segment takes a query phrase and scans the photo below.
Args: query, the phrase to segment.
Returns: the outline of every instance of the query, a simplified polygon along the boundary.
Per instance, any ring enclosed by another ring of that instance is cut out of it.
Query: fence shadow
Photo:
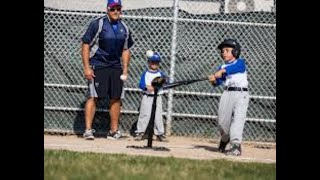
[[[109,100],[107,99],[102,99],[97,101],[97,110],[94,117],[92,125],[92,129],[96,130],[95,131],[95,137],[106,137],[108,132],[110,128],[110,121],[109,110]],[[75,134],[79,137],[83,137],[82,136],[85,130],[85,115],[84,110],[86,101],[84,100],[79,106],[79,108],[84,109],[82,110],[76,111],[76,115],[73,122],[73,130]]]

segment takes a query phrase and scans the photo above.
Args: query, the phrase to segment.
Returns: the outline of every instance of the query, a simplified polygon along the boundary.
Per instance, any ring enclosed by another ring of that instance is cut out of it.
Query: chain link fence
[[[215,68],[223,62],[216,47],[224,38],[233,37],[237,39],[242,47],[241,54],[246,60],[250,93],[250,99],[243,139],[247,141],[253,141],[276,142],[276,20],[275,1],[269,0],[130,0],[122,0],[123,8],[123,13],[122,17],[131,30],[135,44],[131,50],[132,56],[129,70],[130,76],[125,85],[125,97],[121,111],[120,128],[123,132],[129,133],[130,126],[138,119],[140,101],[142,97],[138,84],[142,71],[146,69],[147,65],[145,52],[149,49],[160,52],[162,58],[161,69],[169,75],[171,81],[175,81],[205,77],[213,73]],[[84,113],[85,96],[87,89],[86,81],[84,77],[81,56],[81,38],[91,20],[106,15],[106,0],[44,0],[44,132],[52,132],[82,134],[85,128]],[[219,134],[217,127],[217,113],[219,101],[222,91],[221,87],[213,88],[207,80],[165,91],[163,98],[163,114],[167,134],[181,136],[188,136],[218,138]],[[98,101],[97,111],[93,126],[97,133],[106,133],[109,127],[108,99]]]

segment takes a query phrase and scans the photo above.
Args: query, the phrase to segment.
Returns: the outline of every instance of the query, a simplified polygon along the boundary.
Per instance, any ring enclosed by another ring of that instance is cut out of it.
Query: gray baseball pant
[[[147,128],[151,115],[153,101],[154,97],[145,95],[143,95],[140,107],[140,112],[138,121],[137,126],[137,130],[134,132],[138,133],[145,132]],[[162,98],[160,94],[157,98],[157,104],[155,116],[155,120],[154,125],[155,123],[154,130],[154,134],[157,135],[164,134],[164,127],[162,115]]]
[[[224,91],[221,97],[219,105],[218,116],[218,121],[220,128],[221,137],[221,141],[226,142],[229,137],[230,139],[230,143],[233,144],[241,144],[242,142],[242,136],[245,123],[247,110],[249,102],[249,95],[248,91]]]

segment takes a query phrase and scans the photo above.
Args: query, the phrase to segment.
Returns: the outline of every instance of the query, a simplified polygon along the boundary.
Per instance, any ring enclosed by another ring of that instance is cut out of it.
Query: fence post
[[[175,0],[174,3],[174,11],[173,24],[172,35],[171,52],[170,71],[170,82],[172,82],[174,81],[175,63],[176,45],[177,33],[177,28],[178,12],[179,8],[178,3],[179,5],[179,0]],[[168,96],[168,108],[167,113],[166,130],[166,134],[169,135],[171,134],[172,120],[172,113],[173,89],[169,89]]]

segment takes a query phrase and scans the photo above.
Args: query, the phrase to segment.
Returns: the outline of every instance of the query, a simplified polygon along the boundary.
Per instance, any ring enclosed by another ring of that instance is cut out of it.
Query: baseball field
[[[222,1],[194,0],[123,0],[122,18],[132,31],[135,44],[131,49],[130,76],[125,84],[125,97],[122,101],[121,115],[119,127],[124,136],[115,142],[104,137],[109,130],[110,125],[109,108],[109,98],[98,102],[93,127],[96,131],[94,141],[83,140],[82,135],[85,129],[84,110],[86,98],[87,82],[84,76],[80,50],[81,38],[92,20],[105,15],[105,0],[44,0],[44,171],[44,179],[64,180],[69,179],[82,180],[148,180],[166,179],[173,180],[215,180],[244,179],[249,180],[276,179],[276,20],[275,1],[252,3],[258,0],[240,1]],[[222,61],[217,50],[218,43],[228,37],[235,37],[241,44],[241,55],[247,61],[250,98],[246,122],[243,133],[242,156],[228,156],[217,151],[220,136],[217,118],[219,101],[223,91],[223,87],[214,87],[208,82],[201,82],[175,88],[163,94],[163,115],[168,142],[153,141],[153,149],[144,149],[148,141],[136,141],[129,135],[132,125],[138,119],[142,95],[138,84],[141,73],[146,67],[146,50],[153,49],[160,52],[162,58],[161,69],[169,75],[174,82],[182,80],[201,78],[213,73]],[[242,12],[229,11],[228,2],[236,2],[243,7],[248,2],[255,10],[249,8]],[[264,3],[273,4],[271,8]]]

